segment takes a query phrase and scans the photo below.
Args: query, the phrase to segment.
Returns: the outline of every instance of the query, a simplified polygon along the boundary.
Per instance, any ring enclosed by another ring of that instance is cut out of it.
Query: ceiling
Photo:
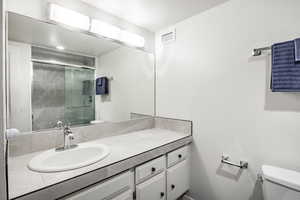
[[[91,5],[96,8],[101,9],[109,13],[124,19],[132,23],[147,29],[154,32],[199,13],[209,9],[228,0],[80,0]]]

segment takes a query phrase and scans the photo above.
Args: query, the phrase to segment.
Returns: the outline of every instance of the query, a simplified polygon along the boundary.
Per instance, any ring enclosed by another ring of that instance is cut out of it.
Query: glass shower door
[[[33,70],[31,99],[32,109],[32,130],[35,131],[43,129],[48,129],[56,127],[56,121],[64,121],[65,115],[65,68],[58,65],[51,64],[45,63],[33,62]]]
[[[61,121],[74,125],[87,124],[91,121],[95,120],[95,101],[94,70],[83,68],[74,68],[69,66],[65,66],[46,63],[33,62],[32,98],[32,127],[33,131],[52,128],[55,128],[57,121]]]
[[[90,69],[80,68],[73,68],[69,67],[65,69],[65,121],[71,123],[72,125],[77,124],[86,124],[91,121],[95,120],[95,95],[94,78],[95,80],[94,70]]]

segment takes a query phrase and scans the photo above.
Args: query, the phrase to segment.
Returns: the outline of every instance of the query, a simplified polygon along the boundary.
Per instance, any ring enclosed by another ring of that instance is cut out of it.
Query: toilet
[[[263,188],[264,200],[300,200],[300,172],[284,169],[272,166],[264,165],[263,167],[262,165],[263,180],[264,178],[263,184]]]

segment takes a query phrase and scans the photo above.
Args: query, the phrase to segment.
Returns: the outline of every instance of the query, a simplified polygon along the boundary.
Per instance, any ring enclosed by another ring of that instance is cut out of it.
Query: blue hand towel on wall
[[[99,95],[107,95],[109,92],[109,79],[106,77],[100,77],[96,79],[96,94]]]
[[[298,62],[300,61],[300,38],[296,39],[295,40],[294,42],[295,46],[295,61]]]
[[[273,45],[272,48],[272,73],[271,88],[273,92],[300,92],[300,62],[296,62],[295,57],[295,42],[293,41],[286,41],[288,42],[278,43]]]

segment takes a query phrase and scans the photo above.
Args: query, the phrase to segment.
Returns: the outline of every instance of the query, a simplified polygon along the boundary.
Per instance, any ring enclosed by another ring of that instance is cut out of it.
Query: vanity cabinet
[[[134,171],[129,171],[87,188],[73,194],[63,200],[133,200],[135,195],[135,200],[176,200],[182,196],[189,188],[190,177],[189,150],[189,146],[185,146],[181,148],[136,167]]]
[[[182,196],[189,188],[190,176],[189,153],[189,146],[186,146],[169,153],[165,156],[160,157],[144,164],[140,166],[136,167],[135,171],[136,177],[136,200],[176,200]]]
[[[178,163],[187,159],[189,155],[189,146],[186,146],[176,150],[169,153],[168,152],[167,158],[167,162],[168,168],[169,168],[177,164]]]
[[[108,180],[102,182],[98,184],[85,189],[78,192],[63,199],[68,200],[133,200],[134,178],[134,174],[131,170],[120,175],[118,175]]]
[[[144,164],[137,167],[136,167],[135,171],[136,179],[136,184],[138,184],[152,177],[165,171],[166,167],[166,156],[163,156],[148,162]]]
[[[189,151],[189,146],[186,146],[169,153],[168,152],[167,159],[167,163],[168,167],[167,172],[167,200],[175,200],[177,199],[189,189],[190,176],[190,172]]]
[[[166,200],[166,178],[165,171],[154,177],[136,186],[136,200]]]
[[[189,172],[190,172],[189,162],[186,160],[184,160],[168,169],[167,172],[167,200],[175,200],[177,199],[185,193],[189,188],[190,176]]]

